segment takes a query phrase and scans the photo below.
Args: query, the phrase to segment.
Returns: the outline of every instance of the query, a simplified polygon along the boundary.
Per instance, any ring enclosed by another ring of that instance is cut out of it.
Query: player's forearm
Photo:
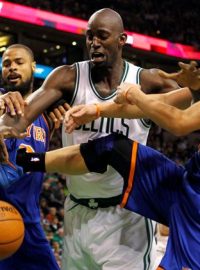
[[[80,153],[80,149],[79,145],[74,145],[74,146],[62,148],[57,150],[47,152],[45,156],[45,164],[46,172],[57,172],[66,174],[75,175],[86,173],[88,172],[88,170],[82,157]]]
[[[138,97],[136,101],[137,106],[143,110],[145,114],[146,115],[154,122],[159,126],[172,133],[178,136],[182,135],[181,132],[179,124],[177,124],[182,117],[182,111],[174,107],[161,102],[151,97],[144,94],[140,94],[142,95],[138,95]]]
[[[67,147],[52,151],[40,153],[27,153],[24,148],[17,150],[16,164],[23,168],[24,172],[32,172],[36,171],[43,172],[47,172],[51,173],[54,172],[66,174],[75,175],[83,174],[88,172],[85,162],[81,154],[79,145],[72,145],[74,146]]]
[[[189,107],[191,105],[192,99],[192,95],[190,90],[188,90],[190,89],[186,87],[184,88],[178,89],[165,94],[157,95],[152,95],[152,97],[154,97],[159,100],[163,102],[172,106],[174,106],[180,109],[184,109]]]
[[[24,132],[25,129],[46,109],[54,102],[59,99],[62,95],[62,93],[58,91],[55,91],[51,88],[48,92],[41,89],[35,92],[29,96],[26,100],[28,105],[24,107],[24,116],[16,116],[12,117],[8,114],[4,114],[0,119],[0,125],[4,125],[9,126],[16,128],[19,132]],[[48,94],[48,99],[47,97]]]
[[[148,118],[148,115],[146,115],[144,110],[135,105],[123,104],[117,104],[113,102],[106,102],[108,103],[103,103],[99,104],[100,108],[100,116],[105,117],[126,118],[130,119],[139,118]],[[179,89],[176,90],[165,94],[152,94],[151,97],[170,105],[183,109],[188,107],[189,106],[190,106],[192,100],[192,96],[190,91],[186,86],[185,88]]]
[[[108,102],[110,103],[103,103],[99,104],[100,108],[100,116],[103,117],[122,118],[132,119],[135,118],[144,118],[145,116],[144,112],[141,109],[134,105],[124,104],[117,104],[113,102],[112,103]]]

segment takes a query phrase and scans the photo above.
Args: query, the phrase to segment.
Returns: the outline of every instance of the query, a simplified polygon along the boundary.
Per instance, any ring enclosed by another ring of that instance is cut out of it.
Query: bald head
[[[96,23],[101,23],[106,25],[106,26],[108,25],[115,31],[119,33],[120,33],[124,32],[124,28],[122,19],[120,15],[115,11],[109,8],[105,8],[100,10],[99,10],[94,13],[93,14],[90,18],[88,22],[88,24],[89,28],[91,24]]]

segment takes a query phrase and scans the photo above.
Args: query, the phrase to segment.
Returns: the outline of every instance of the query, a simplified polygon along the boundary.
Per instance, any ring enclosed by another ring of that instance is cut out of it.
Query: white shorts
[[[140,216],[125,209],[121,209],[119,206],[115,207],[101,208],[94,210],[81,205],[78,205],[69,198],[67,198],[65,202],[65,209],[64,228],[65,232],[62,259],[62,270],[145,270],[156,269],[156,266],[153,266],[153,262],[155,262],[156,250],[154,235],[155,224],[151,221]]]

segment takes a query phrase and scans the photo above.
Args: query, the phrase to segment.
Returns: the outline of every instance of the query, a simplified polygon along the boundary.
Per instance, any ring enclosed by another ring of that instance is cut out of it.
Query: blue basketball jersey
[[[40,222],[39,199],[43,181],[43,173],[37,172],[33,173],[27,173],[21,177],[18,181],[13,184],[6,189],[0,189],[0,199],[9,202],[15,206],[20,212],[23,218],[25,223],[33,223]],[[6,139],[5,142],[8,150],[10,162],[15,161],[16,152],[18,148],[26,147],[28,152],[44,152],[48,150],[49,140],[49,128],[47,123],[43,115],[41,115],[27,128],[28,136],[23,139]]]
[[[109,164],[113,167],[124,177],[124,186],[121,206],[159,222],[169,226],[170,233],[166,251],[158,269],[171,270],[181,270],[185,269],[200,270],[200,152],[196,152],[194,156],[189,160],[185,166],[180,166],[157,151],[132,141],[121,135],[113,134],[90,142],[87,144],[82,144],[80,150],[83,157],[89,170],[102,173],[106,170]]]

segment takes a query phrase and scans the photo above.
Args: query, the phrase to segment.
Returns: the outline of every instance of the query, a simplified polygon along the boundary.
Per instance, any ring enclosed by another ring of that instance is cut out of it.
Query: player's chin
[[[91,64],[92,62],[93,66],[100,67],[106,67],[106,61],[99,61],[92,59],[91,60]]]

